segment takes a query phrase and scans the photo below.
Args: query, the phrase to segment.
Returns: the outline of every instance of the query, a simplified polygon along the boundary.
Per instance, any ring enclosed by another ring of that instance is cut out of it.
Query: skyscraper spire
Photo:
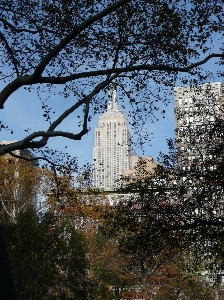
[[[110,85],[109,96],[109,100],[108,104],[107,111],[111,111],[111,110],[115,111],[119,111],[119,109],[116,98],[116,88],[114,83],[113,81]]]

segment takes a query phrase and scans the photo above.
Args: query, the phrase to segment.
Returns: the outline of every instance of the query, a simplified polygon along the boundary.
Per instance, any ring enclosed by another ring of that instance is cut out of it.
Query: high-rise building
[[[93,175],[93,184],[95,187],[104,189],[107,188],[111,188],[120,186],[120,180],[123,175],[125,170],[129,169],[130,151],[130,134],[128,128],[128,122],[123,112],[119,109],[116,98],[116,89],[112,86],[110,91],[109,100],[108,106],[106,111],[101,115],[99,119],[98,126],[95,130],[95,145],[93,149],[93,164],[94,168]]]
[[[192,165],[204,164],[208,159],[212,160],[212,150],[216,144],[220,141],[220,132],[214,129],[218,119],[223,119],[224,113],[223,114],[224,96],[221,82],[214,82],[194,87],[175,87],[174,90],[175,105],[176,127],[176,132],[178,156],[178,166],[184,171],[190,170]]]

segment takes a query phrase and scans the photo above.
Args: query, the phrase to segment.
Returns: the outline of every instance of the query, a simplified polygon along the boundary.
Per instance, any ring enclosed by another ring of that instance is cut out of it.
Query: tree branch
[[[113,79],[117,77],[117,75],[113,75],[115,76],[111,76],[110,79],[108,78],[104,81],[97,85],[93,91],[87,96],[86,96],[81,100],[64,112],[56,121],[52,123],[47,132],[52,132],[65,118],[73,112],[80,106],[85,103],[86,103],[87,107],[86,108],[86,112],[84,118],[84,119],[89,116],[88,115],[89,110],[87,110],[87,109],[92,98],[97,94],[110,83]],[[87,130],[87,127],[83,127],[83,129]],[[86,122],[85,121],[83,125],[85,125],[87,126]],[[87,112],[87,116],[86,114]]]
[[[167,65],[145,65],[129,66],[122,68],[114,68],[103,70],[84,72],[63,77],[42,77],[36,80],[33,75],[20,76],[13,81],[4,88],[0,94],[0,109],[3,109],[5,102],[9,96],[19,88],[26,85],[47,83],[50,84],[63,84],[67,82],[83,78],[101,76],[106,75],[126,73],[135,71],[139,71],[143,70],[148,71],[159,71],[182,72],[188,72],[193,69],[204,64],[212,58],[224,58],[224,54],[214,54],[209,55],[205,58],[196,63],[191,64],[185,67],[175,67]]]
[[[0,155],[17,150],[28,148],[39,148],[43,147],[47,144],[49,137],[60,137],[58,136],[64,137],[75,140],[81,140],[82,136],[84,136],[88,131],[87,125],[88,125],[89,104],[90,104],[92,98],[97,94],[104,88],[114,79],[119,75],[115,75],[98,84],[88,96],[85,96],[74,105],[68,109],[56,120],[52,123],[47,131],[41,131],[35,132],[31,134],[22,140],[17,142],[5,145],[0,145]],[[86,104],[82,130],[78,134],[74,134],[69,132],[58,131],[54,131],[57,126],[62,123],[62,121],[66,118],[79,107],[83,104]],[[35,139],[41,137],[43,138],[38,141],[32,141]]]
[[[87,130],[82,129],[78,134],[74,134],[69,132],[57,131],[53,131],[49,132],[45,131],[41,131],[35,132],[31,134],[22,140],[17,142],[5,145],[1,145],[0,148],[0,155],[13,151],[28,148],[40,148],[46,146],[47,142],[50,137],[60,137],[58,136],[64,137],[75,140],[81,140],[81,137],[86,134],[89,131]],[[43,138],[39,141],[32,141],[36,138],[37,138],[41,137]]]
[[[27,28],[19,28],[10,23],[3,18],[0,18],[0,22],[1,22],[5,25],[9,27],[12,31],[19,33],[24,32],[32,34],[38,34],[43,31],[45,31],[49,33],[55,34],[59,33],[53,30],[49,30],[51,29],[41,26],[39,26],[36,24],[37,29],[36,30],[32,30]]]
[[[2,109],[4,108],[4,104],[8,97],[13,94],[16,90],[25,85],[28,85],[33,83],[33,81],[32,76],[25,75],[27,76],[20,76],[18,77],[7,85],[1,92],[0,95],[0,109]]]
[[[44,160],[50,164],[53,164],[56,165],[48,159],[44,157],[35,157],[31,158],[19,155],[14,154],[16,153],[10,152],[9,153],[10,155],[16,158],[24,160],[30,162],[41,160]],[[59,164],[58,166],[60,166]]]
[[[40,31],[36,30],[32,30],[24,28],[21,28],[21,29],[17,27],[16,27],[12,24],[7,21],[6,19],[2,18],[0,18],[0,22],[1,22],[5,25],[12,29],[14,31],[18,33],[23,32],[25,32],[33,34],[36,34]]]
[[[129,66],[122,68],[114,68],[103,70],[92,71],[88,72],[84,72],[67,76],[63,77],[41,77],[41,79],[36,83],[63,84],[70,81],[76,80],[82,78],[93,77],[98,76],[109,75],[114,73],[118,74],[131,72],[136,71],[143,71],[141,70],[150,71],[162,71],[179,72],[183,73],[188,72],[193,69],[204,64],[209,60],[212,58],[224,58],[224,54],[212,54],[210,55],[196,63],[190,64],[189,66],[183,67],[175,67],[167,65],[146,65],[148,64],[133,66]]]
[[[0,37],[4,43],[5,43],[6,47],[7,50],[11,60],[16,72],[17,76],[19,76],[19,72],[16,60],[13,54],[13,52],[7,41],[2,32],[0,32]]]
[[[68,34],[53,50],[49,52],[39,64],[32,75],[20,76],[13,81],[9,84],[1,91],[0,96],[0,109],[3,109],[5,102],[10,95],[22,86],[27,85],[38,83],[40,81],[40,77],[49,62],[62,50],[63,50],[66,45],[76,36],[84,30],[95,22],[101,19],[107,15],[118,9],[118,8],[131,1],[132,0],[119,0],[119,1],[111,5],[99,13],[85,21]]]
[[[72,31],[53,49],[47,54],[37,67],[33,75],[35,79],[36,78],[39,78],[48,64],[53,58],[57,56],[59,52],[63,50],[71,41],[73,39],[79,34],[94,23],[99,20],[116,10],[127,3],[131,1],[132,0],[119,0],[102,11],[94,16],[91,17],[86,20]]]

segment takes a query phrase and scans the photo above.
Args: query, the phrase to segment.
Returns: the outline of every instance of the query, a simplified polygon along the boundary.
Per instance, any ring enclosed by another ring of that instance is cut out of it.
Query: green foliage
[[[83,234],[75,230],[71,227],[57,224],[51,214],[45,214],[41,216],[37,216],[33,211],[28,211],[18,216],[17,223],[13,224],[12,223],[3,225],[5,236],[8,247],[9,254],[15,279],[18,295],[20,300],[39,299],[63,299],[63,294],[66,299],[86,299],[86,294],[88,288],[85,277],[88,266],[86,255],[87,250]]]

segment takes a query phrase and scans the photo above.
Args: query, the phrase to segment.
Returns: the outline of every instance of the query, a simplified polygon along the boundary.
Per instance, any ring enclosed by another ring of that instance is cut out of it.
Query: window
[[[195,121],[199,123],[202,123],[203,121],[203,116],[196,116]]]

